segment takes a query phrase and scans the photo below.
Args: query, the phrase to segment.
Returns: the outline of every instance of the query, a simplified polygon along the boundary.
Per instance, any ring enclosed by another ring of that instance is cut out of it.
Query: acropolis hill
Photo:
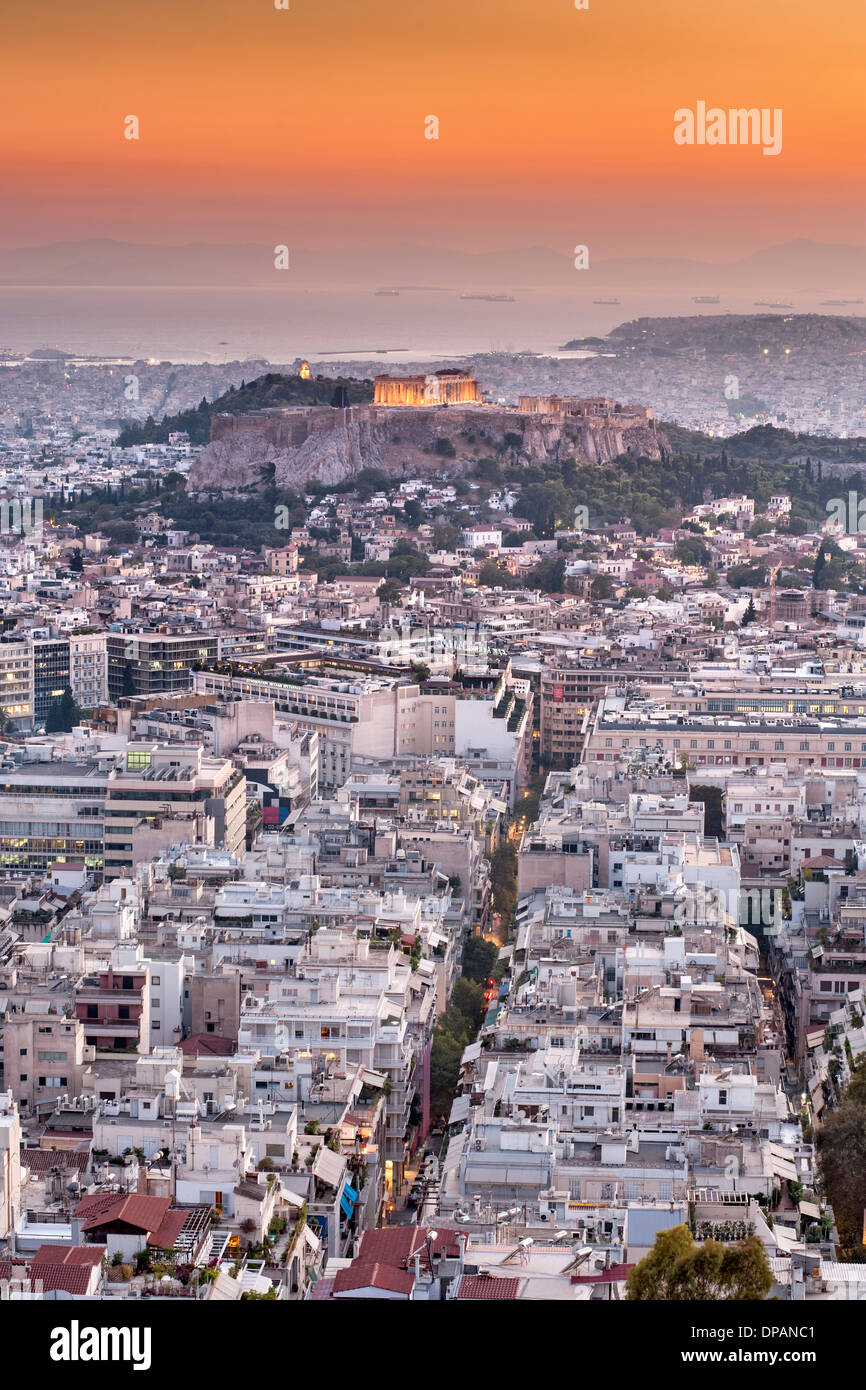
[[[521,397],[519,410],[475,402],[449,405],[357,404],[342,408],[316,406],[214,415],[211,426],[211,440],[196,461],[189,476],[189,490],[229,492],[272,480],[278,488],[295,489],[312,480],[333,486],[367,467],[381,468],[397,476],[417,476],[470,471],[478,460],[495,452],[508,462],[543,463],[573,457],[579,462],[606,463],[626,453],[659,459],[668,441],[645,406],[626,406],[601,398]],[[383,383],[401,380],[381,377],[376,384],[378,396],[390,390]],[[408,378],[413,396],[420,388]],[[465,378],[458,389],[469,390]]]

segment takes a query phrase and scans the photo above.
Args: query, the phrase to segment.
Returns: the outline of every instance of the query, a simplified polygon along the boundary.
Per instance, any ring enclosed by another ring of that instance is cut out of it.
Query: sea
[[[558,354],[565,343],[576,338],[603,337],[618,324],[643,317],[736,313],[784,313],[863,314],[863,306],[827,308],[819,291],[793,293],[782,288],[721,293],[719,305],[695,304],[691,293],[670,290],[607,294],[598,290],[526,289],[502,290],[511,298],[498,300],[464,285],[446,288],[402,287],[398,294],[378,294],[371,289],[175,286],[0,287],[0,348],[26,353],[51,346],[78,355],[190,362],[242,361],[249,357],[285,364],[300,356],[312,361],[379,358],[387,364],[486,353]],[[755,297],[778,306],[758,308]],[[708,293],[707,287],[695,286],[694,294]],[[617,303],[595,303],[613,297]]]

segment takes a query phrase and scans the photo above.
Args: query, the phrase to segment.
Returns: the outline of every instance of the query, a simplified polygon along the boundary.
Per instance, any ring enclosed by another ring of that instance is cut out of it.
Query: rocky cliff
[[[668,439],[654,421],[641,414],[614,413],[592,417],[537,415],[487,407],[437,407],[402,410],[356,405],[346,410],[328,409],[238,417],[221,416],[218,431],[193,464],[188,485],[191,492],[229,492],[270,483],[291,491],[313,480],[333,487],[368,467],[383,469],[397,478],[472,471],[479,458],[494,455],[511,464],[556,462],[571,457],[582,463],[607,463],[626,453],[659,459]]]

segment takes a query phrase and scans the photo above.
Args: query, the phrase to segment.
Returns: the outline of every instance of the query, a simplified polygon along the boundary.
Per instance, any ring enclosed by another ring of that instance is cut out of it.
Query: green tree
[[[546,593],[561,593],[563,588],[566,564],[564,554],[546,558],[533,568],[529,576],[529,585]]]
[[[659,1233],[649,1254],[634,1267],[628,1278],[626,1299],[635,1301],[764,1301],[772,1288],[773,1278],[761,1241],[754,1235],[731,1246],[711,1239],[697,1245],[686,1225],[680,1225]]]
[[[72,552],[69,563],[69,568],[72,573],[82,573],[84,566],[83,551],[79,548]]]
[[[756,620],[756,611],[753,597],[750,596],[748,604],[742,618],[741,624],[742,628]]]
[[[467,1020],[472,1028],[476,1028],[480,1025],[484,1001],[483,996],[484,992],[481,984],[466,978],[461,978],[456,981],[452,994],[452,1004]]]
[[[492,975],[498,961],[498,948],[495,943],[478,936],[469,936],[465,942],[463,952],[462,972],[464,979],[482,984]]]
[[[478,582],[481,587],[499,588],[512,588],[516,586],[517,582],[515,578],[495,560],[489,559],[480,567]]]
[[[51,702],[46,718],[45,729],[47,733],[64,732],[70,732],[81,719],[81,710],[74,699],[70,686],[66,685],[62,695]]]

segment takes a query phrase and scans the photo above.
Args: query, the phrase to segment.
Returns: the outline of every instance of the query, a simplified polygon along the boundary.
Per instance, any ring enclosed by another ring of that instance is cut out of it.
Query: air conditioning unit
[[[474,1142],[474,1149],[477,1151],[483,1151],[484,1145],[483,1140],[477,1139]]]

